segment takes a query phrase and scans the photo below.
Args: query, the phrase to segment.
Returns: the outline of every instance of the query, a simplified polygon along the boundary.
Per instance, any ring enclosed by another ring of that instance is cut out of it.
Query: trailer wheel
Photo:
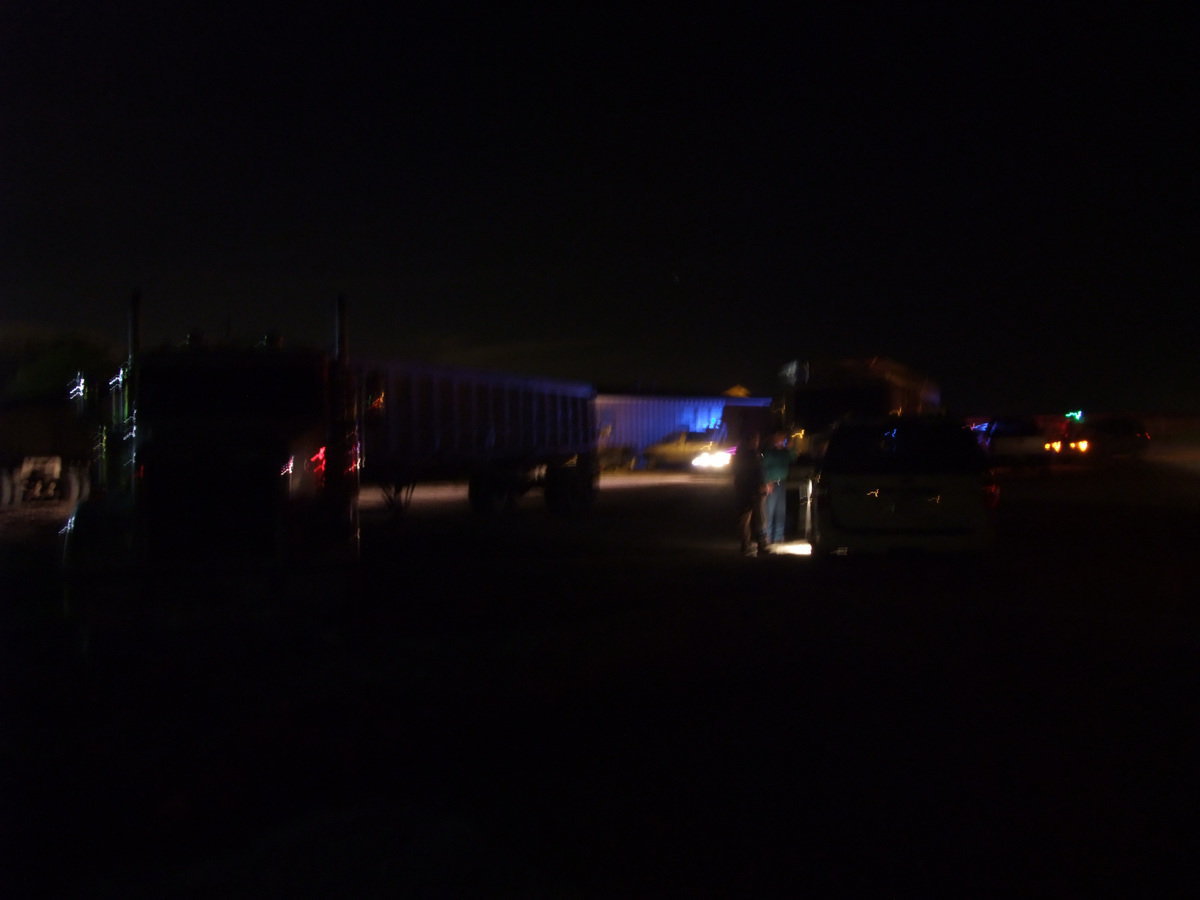
[[[4,471],[5,481],[7,488],[7,502],[3,505],[7,508],[13,508],[20,507],[24,501],[25,485],[19,474],[20,469],[13,469]]]
[[[552,513],[560,515],[573,515],[585,512],[593,506],[596,490],[596,464],[593,458],[581,455],[568,464],[551,466],[547,469],[545,477],[545,498],[548,508]]]
[[[90,492],[90,478],[86,468],[72,465],[60,481],[61,499],[72,505],[87,499]]]
[[[484,473],[471,477],[468,486],[468,499],[472,509],[478,513],[490,515],[505,511],[511,508],[515,502],[515,495],[509,479],[495,473]]]

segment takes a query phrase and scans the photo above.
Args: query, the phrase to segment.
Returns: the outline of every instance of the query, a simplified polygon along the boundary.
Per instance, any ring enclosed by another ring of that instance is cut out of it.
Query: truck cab
[[[193,563],[205,565],[292,564],[358,556],[358,471],[356,431],[349,380],[338,360],[319,350],[289,349],[266,341],[254,346],[190,344],[135,352],[110,384],[110,413],[95,466],[93,498],[78,506],[68,526],[66,560],[69,566],[148,567]]]

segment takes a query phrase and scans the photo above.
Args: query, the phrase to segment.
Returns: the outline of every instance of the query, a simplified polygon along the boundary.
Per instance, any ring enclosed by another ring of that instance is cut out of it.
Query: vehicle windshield
[[[265,358],[256,360],[244,360],[234,365],[195,364],[186,366],[174,364],[146,364],[139,373],[138,398],[138,415],[149,421],[168,418],[221,418],[225,419],[310,417],[322,415],[325,401],[325,386],[322,369],[310,360],[297,359],[283,360]]]
[[[1036,421],[1029,419],[998,419],[993,424],[991,432],[994,437],[1024,437],[1041,435],[1041,431]]]
[[[821,467],[827,472],[851,474],[910,474],[933,473],[969,474],[981,472],[986,466],[985,459],[972,433],[964,427],[952,421],[906,422],[897,421],[869,424],[843,424],[832,434]]]
[[[704,432],[688,432],[678,431],[666,435],[655,443],[660,444],[666,444],[697,443],[708,442],[713,439],[710,433]]]
[[[1087,427],[1094,432],[1107,435],[1136,435],[1146,432],[1141,422],[1130,418],[1119,417],[1088,420]]]

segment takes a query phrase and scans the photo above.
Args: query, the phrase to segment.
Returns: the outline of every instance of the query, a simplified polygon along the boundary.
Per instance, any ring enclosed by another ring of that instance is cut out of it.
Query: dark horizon
[[[1034,16],[1002,6],[921,6],[682,18],[647,11],[629,22],[589,12],[364,15],[299,6],[283,16],[235,7],[53,9],[30,3],[8,9],[2,33],[5,212],[0,220],[0,321],[123,337],[128,294],[141,288],[147,341],[177,340],[194,328],[212,335],[278,332],[299,343],[326,343],[336,296],[348,299],[352,352],[489,367],[590,382],[718,392],[738,384],[763,392],[790,359],[887,355],[932,375],[955,408],[1012,411],[1099,408],[1200,412],[1193,348],[1192,262],[1197,207],[1186,123],[1191,117],[1190,50],[1176,22],[1144,8],[1050,4]]]

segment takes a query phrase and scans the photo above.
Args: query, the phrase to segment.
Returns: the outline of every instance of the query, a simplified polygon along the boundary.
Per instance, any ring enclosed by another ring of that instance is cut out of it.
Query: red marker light
[[[1000,498],[1000,489],[999,485],[992,483],[984,485],[984,494],[985,506],[989,509],[994,509],[998,507]]]

